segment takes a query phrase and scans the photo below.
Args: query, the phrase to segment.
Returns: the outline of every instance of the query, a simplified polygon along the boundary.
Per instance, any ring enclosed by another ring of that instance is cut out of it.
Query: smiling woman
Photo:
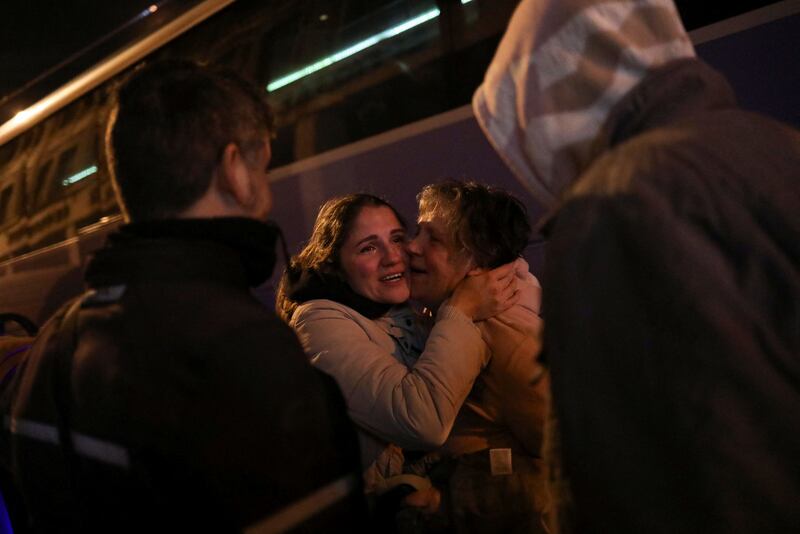
[[[279,314],[286,322],[290,321],[299,303],[318,298],[327,298],[346,304],[371,319],[380,316],[393,304],[404,303],[408,298],[408,284],[380,282],[380,277],[405,271],[407,262],[401,243],[405,241],[405,223],[397,211],[383,199],[369,194],[353,194],[328,200],[320,209],[309,241],[302,251],[293,258],[281,281],[276,307]],[[379,287],[396,288],[384,299]],[[378,273],[386,262],[395,271]],[[389,251],[389,258],[384,256]]]
[[[409,297],[408,263],[405,248],[406,233],[405,227],[391,209],[385,206],[369,206],[361,209],[343,246],[340,255],[341,266],[348,284],[356,292],[376,302],[394,304],[403,304]]]

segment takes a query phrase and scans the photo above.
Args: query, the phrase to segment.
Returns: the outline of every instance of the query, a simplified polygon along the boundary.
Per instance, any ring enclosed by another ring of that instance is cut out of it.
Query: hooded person
[[[800,432],[800,203],[800,134],[782,123],[738,109],[732,89],[721,75],[697,59],[672,1],[523,0],[472,103],[486,136],[526,187],[550,212],[540,228],[549,240],[544,278],[545,351],[550,367],[563,470],[573,503],[561,528],[584,532],[788,532],[800,525]]]

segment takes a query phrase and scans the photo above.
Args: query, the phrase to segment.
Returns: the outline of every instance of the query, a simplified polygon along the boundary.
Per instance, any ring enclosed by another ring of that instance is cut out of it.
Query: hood
[[[613,107],[650,72],[671,61],[694,56],[694,50],[681,22],[672,0],[637,0],[615,1],[589,0],[523,0],[515,12],[482,84],[474,95],[473,106],[477,120],[492,144],[520,180],[544,206],[552,206],[565,188],[575,181],[592,160],[592,145]]]

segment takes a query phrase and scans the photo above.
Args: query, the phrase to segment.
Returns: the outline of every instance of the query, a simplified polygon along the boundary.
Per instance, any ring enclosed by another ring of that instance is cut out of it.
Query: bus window
[[[50,159],[40,166],[34,181],[33,186],[30,190],[31,195],[30,202],[33,211],[45,206],[47,202],[49,188],[52,184],[49,183],[49,179],[53,165],[54,159]]]
[[[426,1],[399,1],[345,3],[320,2],[311,9],[307,6],[297,15],[263,30],[256,76],[263,85],[275,110],[277,136],[273,150],[273,166],[280,166],[467,104],[481,80],[516,2],[509,0],[496,0],[490,10],[477,2],[457,3]]]
[[[7,222],[12,220],[14,215],[11,203],[14,188],[13,184],[3,188],[0,192],[0,226],[3,226]]]
[[[13,140],[0,146],[0,165],[11,161],[16,151],[19,141],[19,137]]]
[[[67,185],[67,183],[71,183],[68,179],[73,174],[74,166],[73,162],[77,149],[76,145],[62,151],[58,159],[58,166],[54,178],[56,182],[63,186]]]
[[[50,179],[52,182],[47,184],[47,189],[45,205],[48,205],[60,199],[64,196],[65,192],[66,179],[72,175],[74,167],[73,160],[78,148],[74,146],[61,152],[57,159],[56,170]]]

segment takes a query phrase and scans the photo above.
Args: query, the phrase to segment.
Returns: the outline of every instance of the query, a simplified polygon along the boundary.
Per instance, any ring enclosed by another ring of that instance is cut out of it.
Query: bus
[[[158,25],[150,24],[87,69],[0,125],[0,313],[15,312],[41,324],[61,305],[82,290],[82,269],[87,258],[122,221],[109,178],[103,148],[104,128],[114,87],[138,63],[168,58],[186,58],[232,68],[264,88],[276,115],[271,180],[275,200],[272,216],[282,227],[291,251],[297,251],[308,236],[320,204],[332,196],[355,191],[376,193],[393,203],[409,221],[415,216],[415,195],[423,185],[446,178],[472,179],[507,189],[524,201],[533,222],[542,215],[542,208],[514,178],[482,135],[469,105],[518,1],[514,0],[437,0],[307,1],[207,0],[186,2]],[[676,4],[700,56],[731,79],[743,106],[800,126],[800,89],[795,51],[800,48],[800,2],[793,0],[778,2],[747,2],[714,8],[687,1]],[[536,238],[525,253],[534,272],[540,271],[546,246]],[[272,280],[257,290],[257,295],[268,304],[282,267],[280,263]]]

